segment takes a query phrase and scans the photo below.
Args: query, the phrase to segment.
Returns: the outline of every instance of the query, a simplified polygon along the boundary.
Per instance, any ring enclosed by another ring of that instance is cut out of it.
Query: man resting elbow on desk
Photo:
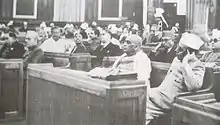
[[[114,63],[112,67],[112,68],[109,69],[109,74],[114,73],[112,74],[117,74],[117,71],[121,70],[124,71],[131,71],[137,73],[137,79],[140,80],[144,80],[149,89],[150,88],[150,84],[149,80],[151,71],[151,62],[147,55],[141,50],[142,40],[142,38],[137,35],[131,35],[126,38],[126,39],[122,44],[122,49],[123,49],[125,53],[120,56]],[[94,70],[90,71],[90,74],[93,75],[96,71],[98,72],[101,70],[96,70],[97,68]],[[103,75],[103,72],[102,74],[99,75]]]
[[[186,92],[199,90],[202,87],[204,74],[205,72],[205,66],[196,56],[200,48],[203,44],[204,42],[196,35],[187,33],[182,36],[182,37],[176,50],[176,54],[177,56],[173,61],[169,69],[165,78],[159,87],[150,89],[150,91],[148,91],[148,95],[146,107],[146,125],[147,125],[154,119],[161,116],[170,111],[171,111],[172,105],[176,96],[177,96],[182,92]]]

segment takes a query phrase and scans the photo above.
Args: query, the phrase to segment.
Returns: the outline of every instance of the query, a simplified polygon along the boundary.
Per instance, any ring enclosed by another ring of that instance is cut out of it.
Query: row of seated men
[[[141,48],[142,44],[142,39],[137,34],[133,34],[129,35],[122,40],[120,44],[117,45],[118,51],[114,50],[113,48],[109,48],[106,52],[108,53],[112,51],[118,55],[120,55],[113,65],[111,71],[119,69],[124,69],[134,71],[137,73],[137,79],[145,81],[148,90],[147,94],[146,124],[150,124],[151,120],[164,114],[171,109],[173,101],[176,96],[182,92],[191,91],[195,91],[201,88],[205,71],[205,66],[197,56],[201,47],[204,43],[202,39],[197,35],[190,33],[186,33],[181,36],[180,41],[179,41],[175,50],[176,56],[173,60],[170,68],[165,78],[159,87],[155,88],[151,88],[149,80],[151,71],[151,61],[149,57],[143,52]],[[41,44],[38,44],[38,34],[33,31],[27,31],[25,38],[25,42],[26,43],[22,44],[16,41],[16,35],[12,33],[8,33],[7,42],[3,46],[0,53],[2,57],[7,58],[19,58],[19,56],[25,60],[25,63],[40,63],[42,59],[44,52],[50,51],[52,48],[55,52],[63,50],[65,52],[71,52],[79,47],[77,45],[73,45],[73,49],[68,49],[68,47],[65,48],[66,43],[63,43],[60,38],[60,29],[57,27],[52,28],[52,29],[52,36]],[[116,47],[116,43],[110,42],[111,38],[110,34],[104,30],[100,30],[100,41],[110,43]],[[104,44],[101,49],[106,46],[106,44]],[[82,42],[78,43],[83,46]],[[78,38],[74,40],[82,40]],[[69,42],[72,44],[74,42]],[[81,35],[78,31],[76,34],[79,33]],[[77,41],[74,43],[77,44]]]
[[[38,45],[44,43],[43,47],[44,51],[50,52],[69,53],[83,53],[87,52],[98,57],[97,65],[98,63],[99,65],[104,56],[117,56],[121,55],[122,51],[121,44],[127,36],[132,34],[141,36],[140,34],[139,34],[141,30],[137,24],[128,23],[128,22],[124,25],[117,26],[113,24],[108,25],[108,27],[104,28],[99,27],[94,21],[90,27],[86,22],[81,24],[80,28],[75,27],[71,24],[67,24],[64,28],[55,27],[53,23],[48,28],[45,22],[42,22],[37,30],[38,36]],[[167,42],[163,42],[166,43],[161,45],[155,52],[151,52],[149,58],[154,61],[166,62],[171,63],[175,55],[176,42],[174,42],[179,40],[173,40],[171,39]],[[29,29],[26,21],[23,25],[18,31],[25,32]],[[7,25],[12,32],[17,33],[17,31],[13,27],[13,22],[10,21],[8,25]],[[61,44],[53,44],[53,41],[63,41],[61,42],[55,42],[58,43],[63,43]],[[144,40],[144,34],[143,32],[142,37]],[[63,32],[59,31],[62,28]],[[109,33],[102,33],[105,31]],[[54,32],[52,33],[52,27]],[[54,39],[48,39],[49,37]],[[54,47],[49,47],[52,45]],[[144,42],[141,43],[144,44]],[[110,39],[109,37],[110,34]]]

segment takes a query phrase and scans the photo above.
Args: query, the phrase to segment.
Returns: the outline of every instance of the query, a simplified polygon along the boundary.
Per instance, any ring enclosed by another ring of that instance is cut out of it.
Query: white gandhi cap
[[[201,49],[200,48],[204,43],[199,36],[198,36],[194,34],[188,33],[184,33],[182,36],[181,40],[180,38],[179,46],[183,46],[191,48],[197,50]]]

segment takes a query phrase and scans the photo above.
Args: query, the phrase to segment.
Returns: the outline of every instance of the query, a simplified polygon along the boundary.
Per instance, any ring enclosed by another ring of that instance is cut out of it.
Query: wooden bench
[[[91,70],[91,58],[93,58],[93,56],[92,56],[88,53],[81,53],[73,54],[59,53],[50,52],[46,52],[45,51],[44,56],[45,57],[43,63],[53,63],[53,66],[56,67],[64,67],[68,65],[69,65],[69,68],[76,70],[88,71]]]

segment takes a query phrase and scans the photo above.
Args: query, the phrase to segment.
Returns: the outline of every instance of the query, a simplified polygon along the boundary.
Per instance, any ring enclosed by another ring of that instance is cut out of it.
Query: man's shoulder
[[[143,57],[144,58],[148,58],[149,59],[148,55],[144,52],[143,51],[139,51],[139,53],[138,51],[136,55],[139,56]]]
[[[39,47],[38,47],[33,51],[38,52],[43,52],[43,50]]]
[[[43,50],[41,48],[37,47],[37,48],[33,50],[31,55],[38,55],[38,56],[42,55],[43,57],[44,53]]]
[[[49,38],[45,40],[44,43],[47,43],[45,42],[49,43],[47,42],[53,42],[55,41],[51,38]]]
[[[18,42],[16,42],[11,45],[11,46],[15,48],[24,48],[24,45]]]

